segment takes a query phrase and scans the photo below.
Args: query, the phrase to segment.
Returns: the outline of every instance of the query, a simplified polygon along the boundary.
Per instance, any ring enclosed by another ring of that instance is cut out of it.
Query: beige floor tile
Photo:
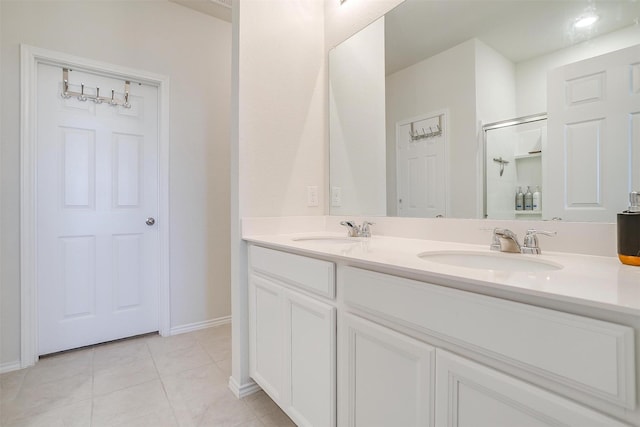
[[[144,339],[153,357],[174,351],[191,347],[198,342],[193,334],[180,334],[175,336],[163,337],[157,335]]]
[[[199,342],[202,346],[212,359],[215,362],[231,359],[231,343],[230,339],[226,339],[219,341],[211,341]]]
[[[2,425],[6,427],[86,427],[91,425],[91,414],[92,404],[91,400],[87,400],[70,405],[58,407],[36,415],[16,420]]]
[[[147,419],[154,414],[173,414],[171,407],[167,398],[160,380],[155,380],[111,393],[106,395],[95,397],[93,403],[92,426],[97,427],[124,425],[135,425],[136,420]]]
[[[125,363],[119,363],[115,364],[109,368],[104,368],[94,372],[93,383],[93,396],[104,394],[123,389],[159,378],[153,359],[149,356],[145,358],[133,359]],[[130,360],[126,356],[119,360]]]
[[[144,339],[131,339],[103,345],[95,347],[94,352],[93,366],[94,372],[105,369],[109,369],[115,366],[124,365],[142,359],[151,359],[151,354],[147,345]]]
[[[23,369],[5,373],[0,375],[0,402],[6,402],[14,399],[19,391],[28,370],[29,369]]]
[[[147,414],[124,421],[121,423],[113,425],[115,427],[179,427],[177,426],[183,427],[176,420],[172,410],[167,408],[156,413]]]
[[[212,361],[208,354],[195,339],[189,346],[180,346],[176,349],[163,352],[152,352],[156,367],[160,375],[169,375],[210,364]]]
[[[263,423],[258,419],[254,419],[240,424],[235,427],[265,427]]]
[[[266,427],[296,427],[295,423],[281,410],[279,408],[278,411],[269,414],[265,416],[260,418],[260,420],[264,425]]]
[[[196,424],[206,411],[209,406],[219,402],[235,398],[227,386],[226,377],[214,363],[205,366],[162,377],[166,392],[177,418],[181,425]]]
[[[24,381],[24,386],[34,386],[81,375],[92,375],[93,348],[85,349],[67,352],[42,358],[32,367],[27,371]]]
[[[221,340],[230,340],[231,336],[231,326],[232,325],[228,324],[218,326],[199,330],[192,333],[195,338],[200,342],[211,341],[215,342]]]
[[[263,391],[241,400],[236,399],[228,388],[228,380],[231,373],[231,329],[229,324],[170,337],[148,336],[96,346],[89,349],[65,353],[42,359],[35,367],[0,375],[0,425],[4,427],[102,427],[106,426],[135,427],[217,427],[222,426],[245,427],[288,427],[294,425]]]
[[[243,399],[248,406],[252,409],[258,418],[261,418],[270,414],[280,411],[280,409],[267,394],[263,391],[259,391],[248,396]]]
[[[91,375],[81,374],[72,377],[63,379],[56,381],[52,381],[42,384],[28,385],[24,383],[15,399],[8,402],[3,403],[1,409],[0,423],[6,423],[22,418],[32,417],[36,415],[44,413],[60,407],[71,405],[91,398],[92,380]]]
[[[217,366],[218,366],[228,379],[231,375],[232,367],[232,362],[231,358],[227,359],[218,361],[215,362]]]
[[[235,427],[256,420],[257,418],[251,409],[241,400],[230,398],[213,404],[208,407],[196,425],[199,427]]]

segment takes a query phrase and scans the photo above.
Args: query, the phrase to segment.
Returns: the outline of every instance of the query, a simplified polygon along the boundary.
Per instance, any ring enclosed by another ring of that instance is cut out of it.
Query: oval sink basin
[[[333,245],[338,244],[349,244],[358,243],[362,240],[356,237],[324,236],[309,236],[307,237],[303,237],[293,238],[292,240],[296,242],[311,242],[319,244]]]
[[[443,264],[475,269],[521,272],[533,272],[559,270],[564,266],[549,261],[532,258],[526,255],[517,254],[490,253],[467,251],[434,251],[432,252],[425,252],[418,255],[421,259],[432,262]]]

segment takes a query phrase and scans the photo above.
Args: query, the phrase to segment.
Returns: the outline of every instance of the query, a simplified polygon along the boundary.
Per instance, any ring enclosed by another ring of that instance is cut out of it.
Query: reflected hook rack
[[[410,125],[410,130],[409,134],[412,141],[417,141],[423,139],[438,137],[442,135],[442,115],[438,115],[438,121],[435,131],[430,125],[428,131],[421,127],[421,133],[414,129],[414,124],[413,121]]]

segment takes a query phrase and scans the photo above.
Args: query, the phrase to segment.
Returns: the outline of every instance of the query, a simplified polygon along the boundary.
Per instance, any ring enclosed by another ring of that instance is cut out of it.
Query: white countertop
[[[374,236],[369,239],[357,239],[352,243],[333,243],[325,241],[295,241],[296,238],[319,236],[345,237],[344,233],[315,232],[308,233],[243,236],[246,241],[277,249],[283,249],[301,254],[329,257],[336,261],[355,262],[363,266],[369,265],[381,269],[388,268],[414,275],[418,273],[423,280],[442,284],[449,280],[476,286],[503,290],[626,313],[640,316],[640,267],[622,265],[616,257],[581,255],[556,252],[544,252],[540,255],[507,254],[516,257],[529,257],[562,265],[560,270],[533,272],[486,270],[443,264],[418,258],[418,254],[430,251],[476,251],[491,254],[487,245],[479,245],[383,236]]]

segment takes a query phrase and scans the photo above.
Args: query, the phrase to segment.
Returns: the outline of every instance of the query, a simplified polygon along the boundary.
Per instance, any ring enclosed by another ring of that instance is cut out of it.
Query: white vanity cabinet
[[[433,426],[433,395],[435,359],[435,349],[427,344],[350,314],[344,314],[339,317],[340,328],[339,387],[341,399],[338,416],[340,426],[359,427],[416,426],[427,427]]]
[[[340,426],[416,426],[459,427],[598,426],[620,426],[627,425],[571,400],[605,401],[622,411],[636,407],[634,332],[630,327],[375,272],[344,266],[338,270],[338,292],[343,303],[339,318],[339,398],[338,409]],[[551,390],[562,389],[572,399],[547,391],[545,387]],[[490,368],[472,359],[492,362],[498,369]],[[435,367],[434,380],[426,381]],[[419,401],[420,412],[412,405]],[[374,416],[368,417],[365,411],[373,411]],[[544,386],[530,384],[529,379]],[[504,373],[502,368],[517,376]],[[396,413],[398,406],[404,413]]]
[[[621,427],[625,425],[588,408],[482,365],[440,349],[436,353],[436,426],[443,427],[453,426],[462,427],[539,427],[550,426],[603,427]]]
[[[249,309],[250,375],[298,425],[328,427],[430,427],[629,426],[640,426],[640,414],[636,392],[637,319],[628,320],[633,327],[616,323],[621,317],[615,315],[603,320],[591,318],[587,310],[575,314],[431,283],[424,279],[414,280],[357,267],[261,247],[249,245]]]
[[[292,419],[297,425],[306,426],[331,427],[336,425],[336,366],[336,309],[332,301],[335,297],[335,267],[333,263],[272,250],[251,245],[249,252],[250,261],[249,282],[249,309],[250,375]]]

